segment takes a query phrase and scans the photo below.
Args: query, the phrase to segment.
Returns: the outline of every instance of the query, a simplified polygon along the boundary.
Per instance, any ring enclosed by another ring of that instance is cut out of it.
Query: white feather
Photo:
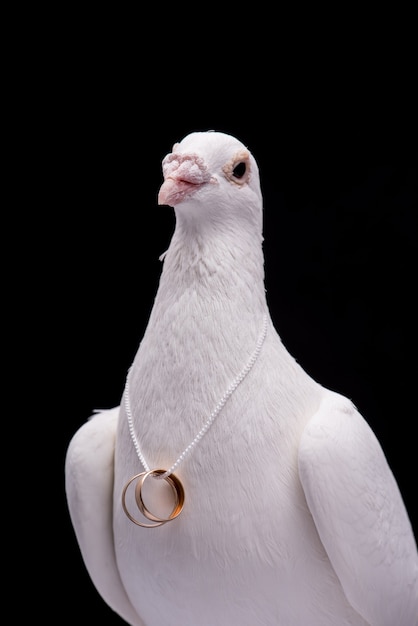
[[[411,526],[397,485],[378,441],[367,423],[348,400],[336,394],[330,394],[323,402],[304,430],[299,449],[300,476],[308,504],[324,547],[351,604],[370,624],[399,625],[416,624],[418,619],[418,571],[416,553]]]
[[[115,438],[119,409],[98,411],[74,434],[67,451],[65,467],[66,491],[70,516],[85,564],[93,583],[108,605],[132,626],[144,626],[132,606],[125,592],[116,563],[114,543],[112,514],[113,506],[114,456]]]
[[[165,256],[159,287],[146,330],[130,372],[130,400],[134,430],[149,467],[168,469],[190,444],[254,350],[265,313],[268,317],[267,335],[255,365],[228,400],[209,430],[175,471],[186,489],[185,508],[176,520],[149,530],[134,525],[122,509],[121,495],[128,480],[143,470],[131,438],[124,404],[108,413],[96,416],[76,433],[67,451],[67,493],[72,520],[87,569],[103,599],[132,626],[213,626],[218,623],[227,626],[416,626],[418,612],[417,549],[403,501],[381,449],[369,426],[346,399],[329,391],[309,377],[286,350],[271,322],[265,297],[262,243],[262,201],[257,164],[245,146],[229,135],[213,132],[193,133],[182,140],[164,162],[166,179],[160,191],[160,202],[173,202],[177,225]]]

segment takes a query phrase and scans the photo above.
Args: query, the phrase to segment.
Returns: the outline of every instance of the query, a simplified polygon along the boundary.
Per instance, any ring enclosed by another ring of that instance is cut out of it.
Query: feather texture
[[[326,389],[308,375],[284,347],[270,319],[265,295],[262,225],[263,204],[257,165],[249,150],[234,137],[214,131],[187,135],[163,161],[164,180],[158,199],[175,207],[176,227],[166,255],[153,309],[130,371],[129,403],[133,429],[149,467],[167,470],[186,450],[254,351],[266,315],[267,333],[256,362],[228,399],[211,426],[175,470],[185,489],[185,506],[178,518],[156,528],[144,529],[131,522],[120,503],[126,482],[143,470],[133,443],[125,403],[83,425],[69,445],[66,463],[66,487],[71,516],[85,564],[102,598],[132,626],[258,626],[416,626],[418,613],[418,558],[415,540],[402,498],[378,441],[364,419],[347,399]],[[149,508],[154,511],[160,497],[150,494]],[[132,493],[127,506],[136,508]]]

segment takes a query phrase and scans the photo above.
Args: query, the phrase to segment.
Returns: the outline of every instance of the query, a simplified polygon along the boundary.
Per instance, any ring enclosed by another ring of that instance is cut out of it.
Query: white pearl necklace
[[[132,477],[125,486],[122,495],[122,506],[129,519],[139,526],[148,527],[159,526],[176,518],[182,510],[184,502],[184,492],[182,484],[173,473],[207,432],[231,395],[251,370],[259,355],[267,333],[267,315],[265,314],[263,320],[263,326],[255,348],[248,361],[244,367],[229,386],[202,427],[194,438],[168,470],[151,469],[143,454],[137,437],[134,430],[132,413],[129,396],[130,389],[129,382],[129,369],[124,392],[124,405],[127,416],[130,434],[138,457],[145,471]],[[145,481],[150,476],[167,481],[173,489],[175,497],[175,505],[172,512],[168,518],[161,518],[151,513],[145,505],[142,496],[142,488]],[[136,479],[138,480],[135,491],[136,503],[142,514],[148,519],[156,523],[151,524],[138,522],[127,510],[125,499],[128,486]]]

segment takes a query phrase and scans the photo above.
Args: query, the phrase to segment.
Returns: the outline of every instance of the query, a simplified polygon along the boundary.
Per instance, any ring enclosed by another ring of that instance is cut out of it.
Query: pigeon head
[[[232,136],[221,132],[209,131],[205,132],[193,132],[174,145],[172,151],[163,160],[162,165],[164,181],[158,193],[158,204],[175,207],[177,214],[197,216],[201,219],[214,219],[218,222],[223,219],[256,217],[260,218],[262,210],[262,197],[260,187],[258,166],[250,151],[238,140]]]

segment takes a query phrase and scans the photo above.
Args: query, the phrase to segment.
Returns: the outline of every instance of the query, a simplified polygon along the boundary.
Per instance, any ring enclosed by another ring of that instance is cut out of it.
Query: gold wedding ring
[[[166,473],[166,470],[160,469],[154,469],[133,476],[126,484],[122,493],[122,506],[125,513],[132,522],[142,527],[149,528],[157,527],[162,525],[177,518],[183,508],[185,499],[183,486],[180,480],[173,474],[171,474],[163,478],[170,486],[174,492],[175,500],[174,506],[172,511],[168,518],[162,518],[152,513],[145,505],[142,496],[142,488],[147,478],[161,475]],[[153,522],[149,524],[141,522],[132,516],[129,512],[126,505],[126,493],[128,488],[134,480],[138,481],[135,488],[135,500],[138,507],[142,514],[148,519]]]

